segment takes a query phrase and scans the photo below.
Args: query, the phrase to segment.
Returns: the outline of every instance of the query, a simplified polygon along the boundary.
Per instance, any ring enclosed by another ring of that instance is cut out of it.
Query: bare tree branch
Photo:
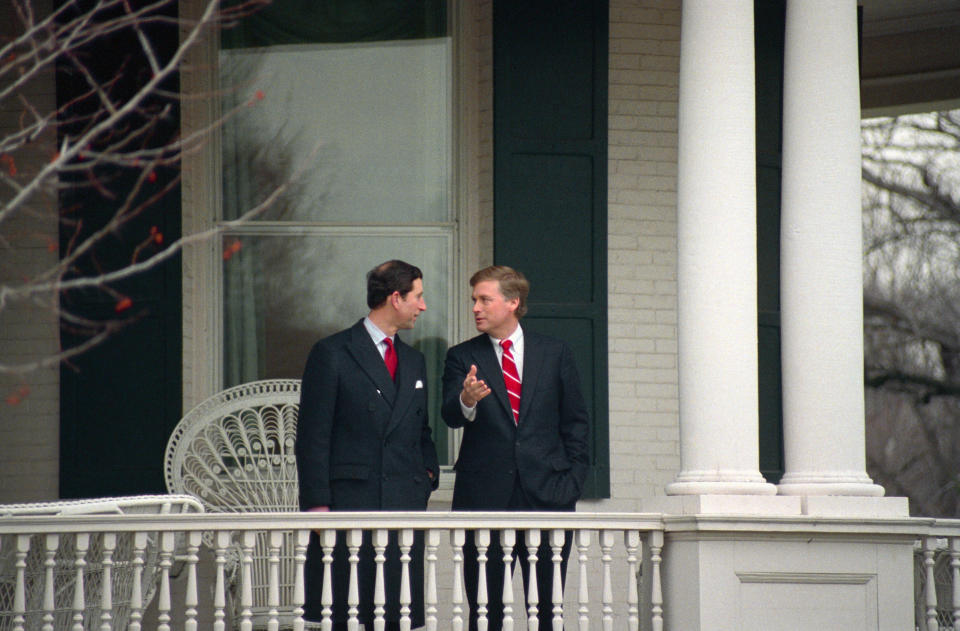
[[[322,144],[318,143],[303,163],[288,171],[263,198],[240,211],[237,219],[173,239],[154,228],[140,236],[129,233],[136,221],[179,188],[182,157],[203,148],[225,124],[263,97],[256,93],[184,138],[175,133],[179,105],[184,97],[173,88],[187,52],[205,37],[212,37],[265,4],[269,0],[242,0],[223,7],[218,0],[198,0],[202,7],[189,21],[176,12],[176,0],[151,0],[134,3],[128,0],[64,1],[47,15],[37,16],[31,0],[12,0],[19,23],[13,36],[0,43],[0,103],[10,110],[18,109],[20,126],[0,135],[0,258],[21,238],[25,220],[42,220],[57,208],[61,237],[57,260],[43,269],[31,269],[28,279],[7,277],[0,283],[0,315],[17,304],[43,305],[80,341],[47,357],[14,362],[0,356],[0,374],[23,374],[73,358],[97,346],[138,317],[129,315],[130,300],[113,286],[166,263],[191,244],[204,242],[257,216],[286,194],[311,164]],[[78,315],[64,298],[71,292],[91,290],[116,299],[116,317],[94,320]],[[137,71],[134,78],[127,71],[104,78],[90,50],[121,35],[133,43],[118,61]],[[29,86],[36,81],[49,81],[63,73],[71,73],[72,97],[55,105],[31,100]],[[122,234],[128,234],[129,261],[102,265],[98,254]],[[91,223],[58,197],[65,193],[98,205],[97,212],[103,216]],[[156,29],[179,35],[178,46],[158,45]],[[188,98],[220,98],[222,94],[212,93]],[[56,252],[58,244],[50,241],[50,249]]]
[[[871,474],[892,492],[909,496],[913,510],[925,515],[954,517],[960,515],[960,498],[956,468],[960,445],[960,226],[960,111],[864,121],[863,129],[864,271],[865,379],[868,407],[868,461]]]

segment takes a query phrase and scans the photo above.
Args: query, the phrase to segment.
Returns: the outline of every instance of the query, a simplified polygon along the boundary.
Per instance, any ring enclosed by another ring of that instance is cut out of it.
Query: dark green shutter
[[[564,339],[573,349],[593,423],[591,442],[592,467],[584,497],[609,497],[609,465],[606,277],[607,259],[607,104],[608,2],[581,0],[569,1],[543,0],[517,2],[502,0],[494,3],[494,258],[496,263],[509,265],[525,273],[532,285],[529,307],[523,326]]]
[[[776,483],[782,477],[784,469],[783,452],[780,335],[780,204],[783,67],[785,0],[756,0],[755,6],[756,98],[757,186],[758,338],[759,366],[759,469],[768,481]]]

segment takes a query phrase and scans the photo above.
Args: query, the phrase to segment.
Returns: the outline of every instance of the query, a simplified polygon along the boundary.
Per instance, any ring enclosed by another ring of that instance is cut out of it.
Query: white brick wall
[[[58,497],[59,422],[59,369],[54,367],[20,374],[0,372],[0,503],[53,499]],[[0,225],[0,285],[17,285],[57,262],[57,221],[55,200],[34,198],[28,209],[18,212]],[[51,309],[19,300],[0,309],[0,363],[8,365],[28,364],[56,353],[59,343],[58,322]],[[25,181],[53,152],[56,140],[50,136],[38,139],[24,149],[14,153],[18,180]],[[52,81],[45,77],[23,89],[23,96],[43,112],[50,111],[55,107]],[[16,100],[8,99],[0,105],[0,137],[6,137],[19,128],[22,109]],[[17,22],[12,3],[0,3],[0,39],[5,40]],[[48,11],[49,1],[32,4],[40,12]],[[0,195],[8,195],[10,189],[5,189]]]
[[[676,189],[680,0],[610,0],[608,214],[608,292],[611,500],[581,503],[581,510],[638,510],[640,498],[661,495],[680,469],[679,450],[676,314]]]

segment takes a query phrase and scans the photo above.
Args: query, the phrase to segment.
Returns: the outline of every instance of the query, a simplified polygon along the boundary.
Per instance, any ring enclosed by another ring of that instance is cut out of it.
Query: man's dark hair
[[[397,260],[390,260],[379,265],[367,273],[367,304],[370,309],[374,309],[384,304],[389,296],[396,290],[404,297],[412,289],[414,280],[424,278],[420,269],[403,261]]]

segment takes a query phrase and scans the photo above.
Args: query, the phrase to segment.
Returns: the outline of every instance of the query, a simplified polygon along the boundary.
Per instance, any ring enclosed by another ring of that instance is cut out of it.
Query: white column
[[[861,211],[861,163],[856,0],[789,0],[787,6],[784,81],[783,170],[781,224],[781,316],[785,469],[779,492],[786,495],[883,495],[883,488],[873,484],[865,471]]]
[[[753,0],[684,0],[682,10],[679,113],[678,232],[678,316],[681,473],[665,491],[672,495],[747,494],[775,494],[775,487],[766,483],[758,468],[758,385],[756,266],[755,97],[753,14]]]

